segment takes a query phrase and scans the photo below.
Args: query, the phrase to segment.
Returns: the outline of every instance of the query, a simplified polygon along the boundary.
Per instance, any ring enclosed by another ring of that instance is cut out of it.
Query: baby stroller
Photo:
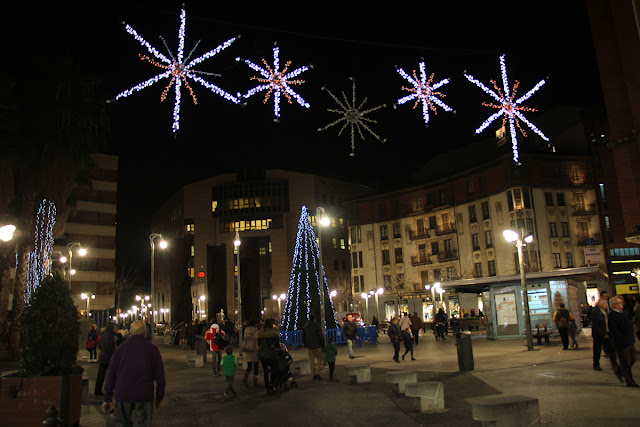
[[[281,343],[281,351],[277,352],[277,372],[275,372],[273,385],[274,389],[280,392],[287,391],[291,388],[297,388],[297,384],[291,372],[290,368],[293,362],[293,360],[285,345]]]

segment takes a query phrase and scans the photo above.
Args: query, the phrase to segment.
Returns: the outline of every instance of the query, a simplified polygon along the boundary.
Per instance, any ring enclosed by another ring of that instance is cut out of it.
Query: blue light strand
[[[53,230],[56,220],[56,208],[54,203],[44,198],[41,202],[37,213],[34,234],[34,249],[29,253],[28,262],[28,274],[26,287],[24,297],[25,302],[28,302],[32,294],[37,288],[45,277],[50,274],[50,259],[53,249],[54,238],[53,237]]]

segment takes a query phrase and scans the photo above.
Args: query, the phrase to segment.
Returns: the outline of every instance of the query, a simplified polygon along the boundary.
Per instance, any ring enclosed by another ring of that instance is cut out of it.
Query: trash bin
[[[197,336],[196,341],[196,353],[198,354],[202,354],[203,356],[203,362],[205,363],[207,362],[208,344],[205,340]]]
[[[462,371],[469,371],[474,370],[474,364],[472,347],[471,332],[469,331],[458,331],[456,334],[456,343],[459,369]]]

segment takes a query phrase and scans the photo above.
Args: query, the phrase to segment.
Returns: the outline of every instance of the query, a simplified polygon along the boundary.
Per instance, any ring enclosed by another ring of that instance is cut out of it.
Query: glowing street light
[[[431,290],[432,298],[432,321],[435,322],[436,310],[436,304],[435,293],[437,290],[440,294],[445,291],[443,289],[440,293],[441,288],[441,284],[440,282],[436,282],[433,286],[427,285],[425,287],[426,290]]]
[[[384,288],[381,287],[375,291],[376,309],[376,314],[378,321],[380,321],[379,306],[379,295],[382,295],[384,292]]]
[[[6,242],[12,240],[13,236],[14,233],[16,229],[15,225],[11,224],[8,224],[1,227],[0,228],[0,240]]]
[[[82,247],[81,243],[77,242],[71,242],[66,245],[68,249],[69,253],[69,290],[71,290],[72,277],[77,272],[72,268],[73,250],[74,248],[78,248],[77,252],[79,256],[85,256],[87,252],[85,248]]]
[[[281,318],[282,314],[281,307],[281,301],[285,299],[286,299],[286,294],[283,293],[279,296],[275,295],[272,295],[272,299],[278,303],[278,318]]]
[[[528,294],[526,286],[526,281],[523,256],[523,246],[533,241],[533,235],[529,234],[525,236],[523,232],[521,233],[511,230],[504,230],[503,235],[507,242],[516,242],[519,263],[521,287],[525,318],[525,333],[527,341],[527,345],[528,351],[534,351],[531,327],[531,321],[529,307]]]
[[[90,314],[90,300],[95,298],[96,295],[92,293],[81,293],[81,298],[85,300],[86,300],[86,309],[85,318],[89,320]]]
[[[151,299],[155,302],[154,298],[155,296],[155,239],[160,239],[159,245],[161,249],[167,249],[168,244],[163,238],[161,234],[157,233],[152,233],[149,237],[150,244],[151,250],[151,284],[150,282],[151,290]],[[155,322],[155,317],[151,320]]]
[[[316,207],[316,219],[318,223],[318,248],[319,252],[318,275],[318,281],[320,301],[320,316],[321,320],[320,325],[323,338],[325,335],[325,301],[324,278],[323,270],[322,249],[322,228],[330,225],[331,221],[328,215],[327,217],[324,207]]]

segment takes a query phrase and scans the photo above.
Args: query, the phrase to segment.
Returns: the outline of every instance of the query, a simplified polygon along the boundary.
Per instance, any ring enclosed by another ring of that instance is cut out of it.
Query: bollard
[[[460,331],[456,333],[456,343],[459,369],[462,371],[469,371],[474,370],[474,363],[472,347],[471,332],[469,331]]]
[[[52,406],[50,406],[46,411],[46,415],[47,417],[45,421],[43,421],[43,425],[50,426],[58,426],[62,421],[61,419],[57,418],[58,411],[56,407]]]

